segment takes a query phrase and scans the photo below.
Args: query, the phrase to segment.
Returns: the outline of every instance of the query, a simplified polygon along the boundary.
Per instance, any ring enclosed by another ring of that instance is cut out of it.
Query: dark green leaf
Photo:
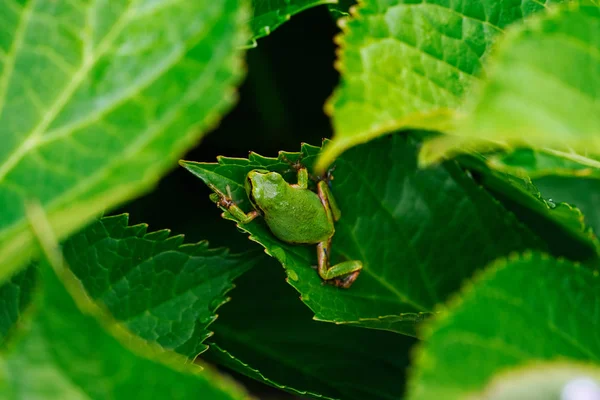
[[[425,341],[417,353],[409,389],[409,399],[463,399],[468,394],[481,391],[495,375],[508,369],[541,361],[568,360],[583,362],[600,362],[600,279],[598,271],[540,254],[529,254],[495,262],[473,283],[468,285],[441,316],[429,324],[423,334]]]
[[[404,377],[408,362],[408,348],[414,343],[414,339],[389,332],[335,325],[312,320],[312,314],[298,299],[293,289],[284,283],[284,276],[277,263],[265,256],[264,264],[239,278],[231,295],[233,300],[220,310],[219,318],[212,327],[216,333],[210,340],[210,350],[205,354],[208,359],[256,379],[295,394],[308,397],[359,400],[400,399],[404,389]]]
[[[207,242],[183,245],[183,235],[169,237],[170,232],[165,230],[147,233],[147,225],[127,226],[128,215],[119,215],[98,220],[65,242],[63,249],[67,262],[74,273],[82,282],[90,297],[104,305],[116,319],[123,322],[134,333],[165,348],[174,350],[192,359],[208,348],[203,342],[211,333],[208,327],[216,318],[215,310],[228,300],[225,295],[233,286],[233,280],[257,262],[257,254],[230,255],[225,249],[209,249]]]
[[[0,2],[0,208],[0,279],[7,278],[35,254],[34,238],[25,214],[26,203],[41,203],[59,239],[64,238],[102,212],[146,190],[158,181],[161,175],[218,120],[219,116],[230,107],[234,99],[233,87],[241,78],[241,54],[238,48],[247,38],[243,21],[248,16],[238,0],[198,1],[145,0],[139,1],[62,1],[9,0]]]
[[[31,303],[32,295],[37,279],[35,267],[31,266],[18,273],[0,286],[0,345],[4,344],[9,334],[19,325],[25,311]]]
[[[36,316],[28,322],[22,338],[0,360],[2,375],[0,386],[0,396],[4,399],[183,399],[197,398],[215,400],[246,399],[245,393],[232,382],[219,376],[210,369],[201,370],[200,366],[193,364],[185,364],[185,359],[172,353],[162,351],[158,346],[150,346],[127,332],[104,314],[85,296],[80,283],[68,270],[59,270],[60,279],[49,266],[43,264],[41,268],[43,280],[43,291],[38,292],[35,301]]]
[[[515,176],[487,167],[485,157],[467,156],[459,157],[460,164],[467,169],[474,175],[475,180],[488,190],[536,234],[549,244],[549,249],[555,256],[565,256],[573,260],[582,261],[590,261],[597,258],[600,248],[600,243],[589,223],[580,210],[574,206],[558,198],[554,200],[548,197],[544,198],[530,178]]]
[[[544,178],[536,179],[535,183],[539,188],[544,197],[554,202],[567,202],[576,206],[583,212],[586,220],[596,233],[600,233],[600,196],[600,182],[596,179],[569,178],[565,177],[546,177]]]
[[[333,244],[333,262],[358,259],[363,262],[364,268],[356,283],[347,291],[323,284],[311,266],[317,264],[315,247],[294,246],[277,240],[259,218],[241,227],[285,266],[290,282],[302,295],[302,299],[315,313],[317,319],[376,328],[382,328],[413,334],[412,323],[421,319],[477,269],[494,259],[510,252],[544,245],[459,169],[455,163],[449,163],[425,170],[417,168],[418,144],[413,138],[398,134],[352,149],[337,160],[332,190],[342,211],[342,218],[337,224]],[[249,160],[220,158],[218,164],[183,162],[185,167],[209,184],[214,185],[226,194],[229,190],[234,200],[243,208],[249,209],[249,204],[243,185],[247,172],[258,167],[281,172],[291,168],[280,159],[266,158],[251,154]],[[302,163],[312,168],[319,149],[304,144]],[[297,159],[299,154],[288,154],[288,159]],[[295,177],[287,174],[292,183]]]
[[[294,15],[309,8],[320,5],[337,3],[337,0],[252,0],[252,17],[249,22],[252,33],[250,46],[255,48],[257,39],[269,35],[275,29],[290,19]]]

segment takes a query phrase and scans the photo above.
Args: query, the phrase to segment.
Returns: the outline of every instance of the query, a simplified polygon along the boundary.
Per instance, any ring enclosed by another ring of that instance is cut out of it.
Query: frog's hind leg
[[[349,288],[357,278],[363,266],[360,261],[347,261],[331,266],[329,264],[329,257],[331,245],[331,239],[321,242],[317,245],[318,259],[318,263],[317,270],[320,277],[326,282],[338,287]]]

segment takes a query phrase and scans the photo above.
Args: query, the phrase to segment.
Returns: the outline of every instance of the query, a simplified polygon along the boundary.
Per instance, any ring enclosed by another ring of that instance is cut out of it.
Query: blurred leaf
[[[484,139],[514,146],[526,146],[536,148],[552,147],[569,153],[574,152],[600,154],[600,104],[597,100],[600,96],[600,9],[596,6],[581,6],[576,2],[571,2],[568,7],[558,8],[550,13],[532,19],[506,37],[498,47],[497,54],[490,61],[490,74],[482,83],[479,93],[466,107],[465,116],[452,131],[453,136],[447,136],[434,139],[424,145],[421,156],[422,162],[429,163],[459,151],[463,145],[471,140],[470,150]]]
[[[284,282],[284,275],[274,261],[264,256],[264,264],[236,280],[236,288],[231,293],[233,300],[220,310],[219,318],[212,327],[216,333],[210,340],[210,350],[205,354],[208,360],[224,365],[245,375],[300,396],[354,400],[400,399],[404,390],[404,377],[408,362],[408,350],[417,340],[389,332],[335,325],[312,320],[312,313],[298,300],[296,292]]]
[[[487,155],[488,161],[487,161],[491,168],[513,174],[519,176],[527,176],[533,179],[551,175],[581,177],[600,178],[600,159],[591,155],[585,156],[572,152],[564,152],[548,149],[519,148],[508,152],[500,152],[495,154]]]
[[[5,343],[10,333],[19,325],[25,311],[30,305],[34,288],[37,282],[37,276],[35,267],[32,266],[20,271],[7,281],[0,285],[0,346]]]
[[[195,145],[204,132],[215,125],[220,115],[229,109],[234,99],[233,87],[241,78],[241,54],[237,48],[247,39],[242,21],[247,16],[237,0],[211,1],[172,1],[164,0],[75,2],[19,0],[0,3],[0,19],[3,33],[0,37],[0,207],[0,280],[7,277],[34,255],[34,238],[25,216],[25,203],[41,203],[60,239],[83,225],[100,212],[133,197],[152,186],[185,150]]]
[[[324,284],[311,266],[316,264],[316,246],[291,245],[277,240],[260,217],[240,228],[246,231],[286,268],[289,283],[302,294],[302,300],[316,313],[316,319],[414,334],[414,324],[430,312],[478,268],[498,257],[518,250],[546,247],[538,239],[452,162],[425,170],[417,168],[418,143],[412,137],[396,134],[353,149],[337,160],[332,190],[342,211],[333,240],[333,263],[346,259],[363,261],[364,269],[356,282],[348,291]],[[226,194],[229,190],[234,200],[243,208],[251,210],[243,185],[248,171],[259,168],[280,172],[289,171],[291,167],[281,159],[267,158],[251,153],[249,160],[220,157],[218,164],[208,163],[182,162],[185,167],[208,184],[214,185]],[[302,145],[302,163],[311,170],[319,151],[316,147]],[[286,173],[287,182],[295,182],[294,173]],[[296,160],[299,153],[285,153],[288,159]]]
[[[215,310],[227,301],[225,295],[233,286],[233,280],[258,262],[256,254],[231,255],[224,249],[209,249],[207,242],[183,245],[183,235],[169,237],[170,232],[166,230],[147,233],[147,225],[127,226],[128,216],[124,214],[98,220],[65,242],[63,249],[67,262],[74,273],[81,281],[90,297],[106,307],[116,320],[123,322],[132,332],[167,349],[174,350],[192,359],[208,347],[202,342],[212,334],[208,327],[216,318]]]
[[[36,316],[25,324],[24,335],[0,360],[2,377],[0,385],[0,396],[4,399],[153,399],[157,398],[172,399],[206,398],[211,400],[249,398],[232,382],[219,376],[210,369],[201,370],[200,365],[186,364],[184,358],[173,353],[161,351],[157,346],[150,346],[126,331],[98,309],[85,295],[79,281],[67,270],[59,269],[58,275],[45,263],[41,268],[44,289],[35,295]]]
[[[468,394],[481,391],[495,375],[511,368],[543,361],[566,360],[600,362],[600,300],[598,296],[600,289],[599,272],[565,261],[538,254],[530,254],[496,262],[464,289],[459,297],[450,302],[447,310],[438,318],[430,322],[424,331],[425,344],[418,349],[409,386],[409,399],[463,399]]]
[[[252,35],[249,47],[257,47],[256,40],[269,35],[274,30],[287,21],[294,15],[307,9],[320,5],[337,3],[337,0],[252,0],[252,17],[249,22],[252,33]]]
[[[485,72],[482,62],[486,58],[495,39],[507,26],[541,10],[556,1],[541,2],[533,0],[514,1],[508,0],[487,0],[474,2],[469,0],[416,2],[400,0],[379,1],[364,0],[352,19],[346,20],[342,27],[343,33],[338,39],[341,49],[337,66],[342,75],[342,82],[327,105],[328,112],[332,114],[335,133],[334,140],[325,150],[318,163],[319,169],[324,169],[341,153],[352,146],[363,143],[388,132],[403,128],[420,128],[439,130],[447,127],[457,108],[461,105],[468,90]]]
[[[600,397],[600,367],[591,365],[561,362],[537,364],[532,366],[517,368],[497,375],[481,394],[473,395],[469,399],[476,400],[591,400]]]

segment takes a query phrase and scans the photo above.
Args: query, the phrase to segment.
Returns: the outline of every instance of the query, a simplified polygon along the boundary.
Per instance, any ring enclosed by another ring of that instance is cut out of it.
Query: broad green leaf
[[[20,322],[31,303],[33,292],[37,279],[36,271],[34,267],[29,267],[20,271],[0,286],[0,345],[3,345],[12,332],[19,326]]]
[[[538,239],[452,162],[424,170],[417,168],[418,142],[412,137],[396,134],[353,149],[336,161],[332,189],[342,213],[333,238],[333,263],[346,259],[363,261],[364,268],[355,284],[348,291],[324,284],[311,266],[316,265],[316,246],[300,246],[284,243],[274,237],[260,218],[239,228],[246,231],[286,268],[290,284],[302,294],[302,299],[315,313],[317,319],[374,328],[381,328],[412,334],[414,322],[419,321],[450,293],[459,288],[462,280],[472,275],[473,271],[500,256],[523,249],[545,247]],[[247,172],[258,167],[280,172],[291,169],[282,159],[266,158],[251,153],[249,160],[219,157],[217,164],[207,163],[182,162],[183,166],[206,182],[231,195],[240,206],[248,211],[250,206],[243,186]],[[311,170],[320,149],[305,144],[302,148],[302,163]],[[297,160],[299,153],[285,153],[288,159]],[[289,182],[296,181],[292,173],[285,175]]]
[[[401,0],[378,1],[374,0],[363,0],[352,18],[344,21],[341,25],[343,32],[339,39],[341,49],[338,64],[342,77],[342,82],[326,106],[333,119],[335,133],[333,142],[326,149],[318,163],[319,169],[324,169],[341,153],[352,146],[363,143],[388,132],[403,128],[421,128],[436,130],[447,128],[472,85],[485,75],[483,64],[496,38],[507,26],[541,10],[556,1],[541,2],[533,0],[487,0],[474,2],[467,0],[436,0],[425,2]]]
[[[11,346],[9,352],[5,352],[0,360],[0,396],[4,399],[184,399],[196,398],[220,400],[248,398],[242,390],[229,380],[219,376],[211,369],[202,369],[199,365],[186,363],[184,358],[142,342],[113,321],[87,298],[82,289],[81,284],[68,270],[57,268],[57,274],[45,263],[40,269],[43,279],[42,290],[36,293],[34,308],[37,312],[27,323],[22,333],[23,337]]]
[[[183,245],[183,235],[169,237],[170,232],[166,230],[147,233],[147,225],[127,226],[128,216],[124,214],[98,220],[67,240],[62,247],[67,262],[73,272],[81,281],[90,297],[107,308],[115,319],[123,323],[134,333],[149,341],[158,343],[164,348],[174,350],[192,359],[208,347],[202,342],[212,334],[208,327],[216,318],[216,309],[227,301],[225,295],[233,286],[232,281],[256,263],[257,257],[251,254],[231,255],[224,249],[209,249],[207,242]]]
[[[424,163],[428,163],[459,151],[464,144],[472,140],[471,149],[484,139],[503,143],[514,147],[553,148],[569,153],[600,154],[600,104],[597,100],[600,96],[600,9],[596,6],[581,6],[575,1],[568,6],[532,19],[506,37],[499,46],[494,58],[490,60],[490,73],[478,90],[478,95],[466,106],[464,119],[458,121],[450,136],[435,139],[425,145],[421,157]]]
[[[518,368],[497,375],[482,393],[470,396],[471,400],[592,400],[600,397],[600,366],[595,365],[560,362],[537,364],[531,366]]]
[[[598,271],[569,262],[534,253],[496,262],[463,290],[459,297],[451,301],[441,317],[431,322],[423,332],[425,340],[416,353],[412,377],[409,383],[409,399],[463,399],[469,394],[482,391],[494,376],[511,368],[544,361],[567,360],[600,363],[600,298],[600,279]]]
[[[408,350],[417,340],[392,333],[323,323],[312,320],[312,313],[299,301],[296,292],[284,282],[285,277],[275,261],[264,256],[264,264],[236,280],[236,287],[231,293],[233,300],[219,311],[219,317],[212,327],[216,334],[210,338],[210,348],[205,357],[209,360],[271,385],[304,397],[352,400],[400,399],[404,391],[405,372],[408,365]]]
[[[487,156],[487,163],[491,168],[513,174],[519,176],[527,176],[533,178],[538,178],[551,175],[581,177],[600,178],[600,159],[591,155],[585,156],[572,152],[564,152],[548,149],[519,148],[512,151],[492,154]]]
[[[220,115],[230,107],[234,99],[233,87],[241,78],[240,52],[238,48],[247,38],[242,20],[247,16],[238,0],[206,1],[132,0],[126,1],[63,1],[7,0],[0,4],[0,107],[0,263],[0,278],[7,278],[35,252],[34,239],[25,216],[26,203],[41,203],[60,239],[65,237],[105,209],[110,208],[150,188],[185,150],[194,145],[206,130],[214,126]]]
[[[256,40],[260,38],[269,35],[275,29],[290,19],[294,15],[309,8],[326,4],[336,4],[339,0],[252,0],[252,17],[249,22],[252,33],[250,47],[256,47]]]

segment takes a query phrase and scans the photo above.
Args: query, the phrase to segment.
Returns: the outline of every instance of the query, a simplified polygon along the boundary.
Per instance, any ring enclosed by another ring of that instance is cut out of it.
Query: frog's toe
[[[337,278],[332,279],[328,281],[327,282],[337,287],[347,289],[351,287],[351,286],[358,277],[359,273],[360,275],[360,270],[357,270],[344,276]]]

